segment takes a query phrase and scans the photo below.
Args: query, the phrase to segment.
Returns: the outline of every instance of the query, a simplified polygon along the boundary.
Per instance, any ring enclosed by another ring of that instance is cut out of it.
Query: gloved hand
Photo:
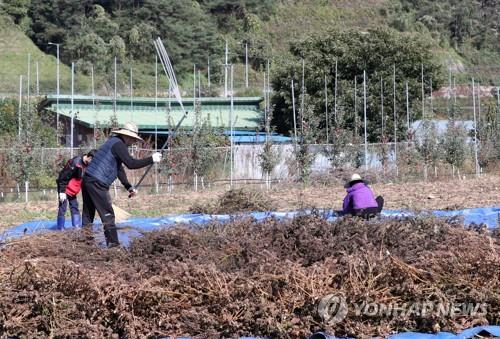
[[[62,204],[67,198],[67,197],[65,193],[59,193],[59,200]]]
[[[138,193],[137,188],[136,190],[134,186],[133,186],[128,189],[129,195],[128,197],[131,198],[135,196],[136,194],[137,196],[137,191]]]
[[[159,163],[162,159],[162,154],[158,152],[156,152],[152,154],[152,158],[154,163]]]

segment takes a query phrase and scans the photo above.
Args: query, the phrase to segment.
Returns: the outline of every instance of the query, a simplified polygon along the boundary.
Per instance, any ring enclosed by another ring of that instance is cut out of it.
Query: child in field
[[[357,216],[368,219],[377,215],[382,211],[384,200],[380,195],[375,199],[372,191],[362,179],[360,175],[355,173],[351,177],[350,181],[345,185],[347,194],[344,199],[343,206],[342,215],[350,215]]]
[[[78,207],[77,195],[81,189],[82,179],[87,167],[93,159],[96,150],[90,150],[87,154],[70,159],[60,173],[56,181],[57,185],[59,202],[58,206],[57,227],[59,229],[64,229],[66,213],[68,202],[70,206],[71,218],[73,227],[81,226],[81,219]]]

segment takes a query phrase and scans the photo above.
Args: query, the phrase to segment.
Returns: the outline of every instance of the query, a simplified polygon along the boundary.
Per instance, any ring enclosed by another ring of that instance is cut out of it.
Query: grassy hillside
[[[26,80],[28,71],[28,53],[31,53],[31,90],[33,94],[36,88],[36,62],[38,62],[40,91],[45,92],[56,92],[56,58],[50,55],[44,53],[9,19],[0,15],[0,92],[10,94],[19,92],[19,76],[23,75],[24,80],[22,88],[26,89],[27,84]],[[71,72],[69,67],[61,63],[60,68],[60,72],[61,78],[60,83],[61,91],[67,91],[70,87]]]
[[[389,26],[408,32],[416,32],[432,42],[434,54],[446,70],[450,66],[458,82],[464,82],[473,74],[484,83],[500,83],[500,64],[495,45],[490,40],[480,41],[478,37],[489,36],[479,33],[482,24],[478,19],[472,23],[469,34],[459,46],[450,42],[443,15],[454,15],[446,0],[433,12],[432,2],[422,0],[420,4],[408,5],[406,0],[267,0],[264,7],[250,5],[251,1],[241,1],[238,6],[228,1],[219,0],[214,2],[198,1],[203,7],[196,7],[196,15],[211,23],[204,32],[195,32],[198,24],[182,18],[188,14],[193,15],[189,6],[178,13],[176,19],[150,17],[155,8],[136,9],[125,7],[120,9],[111,4],[105,6],[87,17],[93,24],[86,23],[80,32],[78,25],[83,15],[78,7],[56,8],[62,12],[57,15],[57,22],[50,22],[51,10],[45,9],[44,20],[34,8],[42,9],[43,1],[34,1],[31,13],[27,8],[22,21],[34,20],[32,27],[21,29],[9,18],[0,16],[0,93],[18,93],[19,74],[27,75],[27,54],[31,53],[32,90],[35,89],[35,61],[39,62],[41,92],[56,92],[56,75],[55,46],[46,49],[45,41],[50,41],[51,32],[65,32],[61,55],[65,64],[61,64],[61,92],[68,93],[70,89],[70,69],[67,64],[74,58],[87,67],[85,77],[78,66],[75,92],[90,94],[91,90],[88,67],[89,63],[96,64],[95,81],[96,92],[105,96],[113,93],[113,69],[110,60],[111,37],[119,37],[124,43],[123,58],[118,67],[118,92],[128,96],[130,68],[133,67],[134,95],[154,95],[154,52],[149,44],[149,35],[161,34],[162,31],[136,34],[139,26],[148,23],[148,27],[170,25],[163,37],[174,57],[178,54],[185,57],[173,62],[178,72],[177,76],[186,95],[192,95],[193,81],[190,63],[198,63],[197,67],[201,69],[202,87],[206,87],[206,54],[210,56],[212,79],[211,92],[204,95],[221,93],[223,53],[221,46],[224,40],[228,40],[230,49],[230,62],[235,64],[235,91],[240,94],[248,93],[257,94],[262,91],[263,77],[262,71],[267,59],[286,58],[291,43],[332,27],[365,29],[377,26]],[[244,41],[249,41],[250,61],[252,65],[250,72],[250,89],[244,89]],[[195,41],[211,41],[212,52],[203,51],[203,46],[196,46]],[[194,33],[178,38],[177,29],[182,31],[195,29]],[[148,19],[140,19],[140,15],[124,15],[136,11]],[[162,78],[159,85],[161,89],[166,87],[166,80]],[[28,38],[27,33],[37,42],[38,47]],[[213,34],[208,37],[200,37],[200,33]],[[46,1],[53,6],[58,6],[55,1]],[[36,23],[44,29],[38,32]],[[218,32],[209,31],[217,26]],[[112,26],[115,31],[106,31]],[[263,13],[264,9],[269,9],[269,13]],[[160,66],[159,73],[164,74]],[[186,65],[181,69],[181,62]]]

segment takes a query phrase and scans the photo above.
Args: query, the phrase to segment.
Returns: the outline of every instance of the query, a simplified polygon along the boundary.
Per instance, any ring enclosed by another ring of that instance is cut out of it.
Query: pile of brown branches
[[[257,211],[268,211],[273,210],[273,205],[270,200],[263,195],[260,191],[247,190],[242,188],[235,188],[227,191],[219,197],[219,199],[212,204],[195,204],[190,209],[190,213],[217,214],[230,214]]]
[[[77,231],[26,238],[4,246],[0,254],[0,336],[68,336],[103,337],[116,336],[127,338],[168,335],[185,335],[214,338],[247,335],[289,338],[306,336],[316,331],[323,330],[336,335],[386,335],[393,332],[446,330],[457,331],[478,324],[498,322],[500,307],[500,273],[499,243],[488,235],[465,229],[459,225],[433,219],[421,218],[364,222],[352,218],[329,223],[317,214],[287,221],[269,220],[257,223],[249,219],[201,227],[185,226],[149,233],[134,241],[129,249],[101,249]],[[487,313],[467,316],[444,316],[409,314],[398,316],[356,314],[351,308],[345,319],[337,323],[325,323],[317,311],[319,300],[329,294],[345,296],[347,303],[407,303],[428,301],[446,303],[473,302],[487,305]]]

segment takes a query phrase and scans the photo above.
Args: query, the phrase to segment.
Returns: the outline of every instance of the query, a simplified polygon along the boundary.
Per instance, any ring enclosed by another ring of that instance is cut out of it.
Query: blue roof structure
[[[236,130],[232,132],[233,137],[231,139],[231,131],[225,129],[222,134],[226,135],[230,140],[232,139],[234,143],[245,144],[263,143],[269,140],[274,143],[290,143],[294,140],[290,137],[284,136],[277,133],[273,133],[266,138],[266,134],[263,132],[250,131],[240,130]],[[147,130],[145,131],[141,131],[142,134],[146,134],[151,135],[155,134],[155,131]],[[169,134],[169,131],[157,131],[156,133],[163,136]]]

